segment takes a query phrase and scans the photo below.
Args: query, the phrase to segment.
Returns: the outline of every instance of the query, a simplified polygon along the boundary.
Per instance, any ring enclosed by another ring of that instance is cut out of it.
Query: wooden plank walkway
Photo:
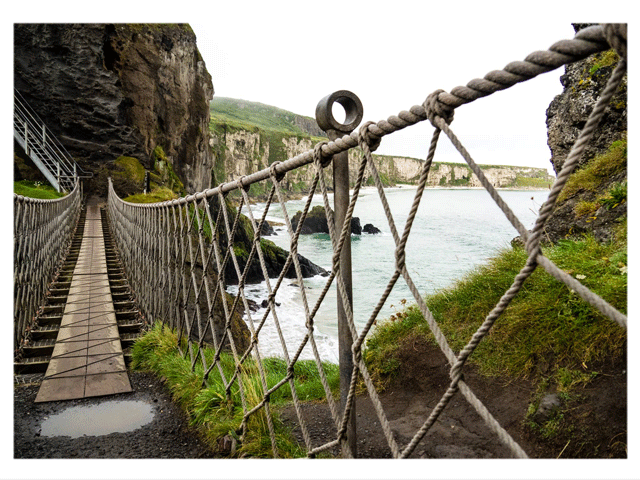
[[[73,275],[70,289],[60,328],[52,356],[35,402],[44,402],[107,395],[131,391],[120,340],[112,298],[110,293],[100,210],[96,204],[88,204],[85,227],[78,260]]]

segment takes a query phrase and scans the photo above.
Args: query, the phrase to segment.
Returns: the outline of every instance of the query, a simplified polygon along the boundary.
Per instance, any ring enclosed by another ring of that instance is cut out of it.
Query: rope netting
[[[346,443],[347,425],[352,415],[358,381],[361,377],[394,458],[408,458],[458,390],[515,458],[527,455],[492,415],[463,379],[464,365],[538,265],[603,314],[626,329],[627,317],[546,258],[540,247],[540,236],[560,193],[576,165],[626,71],[626,25],[619,24],[584,28],[571,40],[558,41],[546,51],[535,52],[522,60],[448,92],[438,90],[422,104],[377,123],[367,122],[358,131],[331,142],[320,142],[314,149],[260,171],[187,197],[156,204],[131,204],[118,198],[110,183],[108,210],[116,243],[135,294],[145,315],[152,321],[162,321],[178,331],[178,346],[194,368],[201,363],[204,384],[213,371],[222,378],[228,396],[233,388],[239,390],[244,416],[238,430],[244,432],[251,417],[262,411],[266,417],[274,456],[278,456],[269,397],[286,384],[291,385],[292,401],[309,457]],[[503,296],[460,352],[454,352],[419,292],[406,265],[405,250],[421,200],[441,132],[447,136],[524,241],[528,259]],[[454,110],[461,105],[609,48],[613,45],[622,57],[556,179],[531,231],[527,230],[501,197],[450,128]],[[378,393],[362,357],[364,343],[393,288],[402,278],[450,365],[450,383],[436,406],[406,446],[398,446]],[[357,328],[341,271],[340,254],[350,234],[351,219],[367,174],[373,179],[395,243],[395,268],[385,290],[363,328]],[[435,128],[410,211],[402,232],[397,227],[372,155],[383,136],[427,119]],[[335,284],[353,339],[353,367],[345,407],[337,405],[325,375],[314,331],[315,316]],[[314,194],[321,194],[333,249],[332,268],[316,301],[311,302],[303,286],[302,270],[297,252],[300,234]],[[313,444],[295,387],[296,377],[294,366],[305,348],[311,348],[336,430],[335,437],[320,445]],[[330,164],[333,155],[358,146],[362,152],[344,224],[334,226],[324,169]],[[286,343],[274,300],[292,266],[300,289],[306,333],[301,341]],[[270,278],[261,243],[261,230],[269,211],[272,205],[281,208],[290,240],[288,259],[277,278]],[[297,228],[293,228],[280,182],[288,172],[311,163],[316,171]],[[259,335],[267,323],[275,327],[287,367],[286,373],[274,384],[268,383]],[[252,313],[245,290],[248,271],[255,260],[260,267],[268,293],[266,312],[258,318]],[[245,268],[241,269],[233,239],[247,217],[254,233]],[[250,185],[263,181],[270,191],[261,218],[254,218],[248,192]],[[249,360],[256,362],[261,389],[258,401],[249,401],[243,370]],[[250,332],[250,341],[241,342],[233,327],[233,317],[242,311]],[[223,272],[231,268],[239,280],[237,297],[227,296]],[[225,373],[220,360],[223,350],[231,351],[235,367],[232,374]],[[241,193],[237,210],[226,208],[226,195],[235,189]],[[202,347],[213,344],[215,355],[207,358]]]
[[[72,192],[62,198],[50,200],[35,199],[14,194],[14,346],[17,354],[27,338],[28,332],[33,326],[34,320],[39,308],[43,305],[48,285],[65,257],[78,221],[82,204],[82,194],[79,181]]]

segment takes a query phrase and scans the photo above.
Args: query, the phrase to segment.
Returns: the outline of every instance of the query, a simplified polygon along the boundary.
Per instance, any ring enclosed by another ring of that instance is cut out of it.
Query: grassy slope
[[[555,373],[564,369],[587,371],[606,358],[619,358],[624,354],[626,331],[606,318],[539,267],[529,279],[470,358],[484,374],[494,376],[529,377],[537,375],[540,364],[550,364]],[[461,350],[513,281],[515,276],[525,263],[527,255],[523,248],[512,248],[504,251],[488,263],[476,269],[452,286],[428,297],[427,304],[455,352]],[[543,248],[543,253],[558,266],[578,279],[586,286],[624,313],[627,307],[627,240],[626,221],[618,225],[615,239],[604,246],[588,235],[581,241],[563,241],[554,246]],[[400,338],[415,334],[433,338],[425,321],[416,306],[411,306],[380,325],[367,342],[366,359],[382,381],[392,375],[401,367],[395,360]]]
[[[20,195],[27,197],[39,199],[53,199],[62,197],[66,194],[57,192],[52,186],[39,182],[35,182],[27,180],[23,180],[18,182],[14,182],[14,193]]]
[[[252,131],[256,128],[268,131],[274,131],[286,133],[293,135],[309,136],[309,134],[298,127],[293,123],[296,115],[290,112],[271,106],[260,103],[215,96],[210,106],[211,122],[229,124],[237,127]]]

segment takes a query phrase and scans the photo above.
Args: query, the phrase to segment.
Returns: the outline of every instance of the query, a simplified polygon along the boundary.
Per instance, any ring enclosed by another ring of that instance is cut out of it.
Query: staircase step
[[[142,336],[140,333],[124,333],[120,335],[120,337],[121,343],[123,348],[128,347],[129,347],[134,344],[136,340]]]
[[[143,326],[143,322],[136,318],[127,318],[123,319],[117,319],[118,330],[122,333],[138,333]]]
[[[42,325],[35,329],[31,330],[31,336],[32,340],[37,341],[48,339],[56,339],[60,328],[60,324],[56,325],[52,324],[53,325]]]
[[[120,311],[116,310],[116,319],[119,320],[132,319],[137,317],[140,312],[139,311],[134,309],[129,309],[131,310],[122,310]]]
[[[24,358],[17,362],[14,362],[14,373],[18,374],[22,374],[45,373],[47,369],[51,356],[42,356],[40,357],[28,357]]]
[[[123,310],[130,310],[134,308],[136,303],[130,300],[125,300],[127,301],[114,301],[114,308],[116,311]]]
[[[122,285],[115,285],[111,286],[111,290],[112,294],[116,293],[125,293],[125,292],[129,293],[130,289],[128,284],[124,284]]]
[[[121,302],[130,301],[131,297],[131,296],[130,292],[113,292],[113,290],[111,294],[112,296],[112,300],[115,302]]]
[[[37,321],[39,326],[52,325],[59,325],[62,320],[62,312],[57,314],[53,314],[41,315],[37,317]]]
[[[49,291],[52,297],[64,297],[66,302],[66,296],[67,298],[70,288],[70,287],[66,288],[50,288]]]
[[[57,339],[46,339],[38,341],[31,342],[23,347],[23,354],[25,358],[37,357],[50,356],[52,353]]]
[[[50,306],[57,306],[66,304],[67,299],[67,295],[52,295],[48,297],[47,296],[46,300]]]
[[[65,305],[63,304],[61,305],[46,305],[42,307],[42,314],[45,315],[53,313],[63,313]]]

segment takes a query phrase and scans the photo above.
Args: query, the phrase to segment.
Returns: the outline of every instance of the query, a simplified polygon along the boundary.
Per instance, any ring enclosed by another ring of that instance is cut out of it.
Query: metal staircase
[[[72,191],[79,177],[92,177],[91,173],[85,172],[80,168],[61,144],[46,127],[44,123],[27,103],[18,91],[14,89],[14,137],[29,157],[44,175],[52,186],[59,192],[64,191],[68,192]]]

